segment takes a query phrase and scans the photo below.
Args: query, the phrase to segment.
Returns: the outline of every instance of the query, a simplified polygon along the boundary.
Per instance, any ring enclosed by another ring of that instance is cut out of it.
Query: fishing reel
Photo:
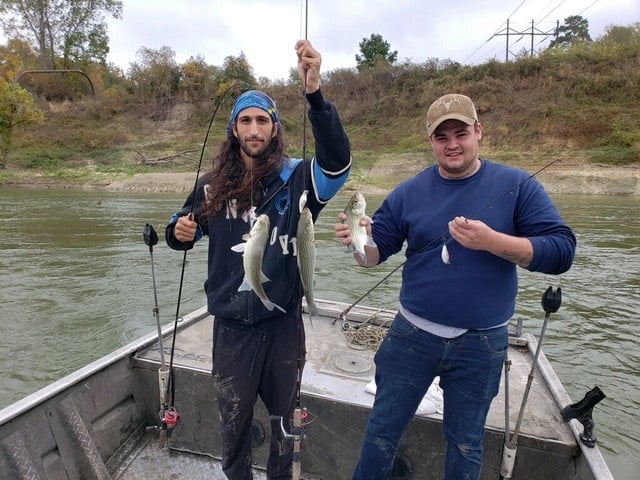
[[[161,428],[166,431],[168,437],[170,437],[173,430],[177,425],[180,419],[180,415],[178,411],[172,406],[163,406],[159,413],[161,424]]]
[[[173,431],[176,427],[180,418],[180,413],[172,406],[164,405],[159,412],[160,426],[155,425],[146,428],[147,431],[159,430],[159,447],[164,448],[168,439],[170,438]]]
[[[314,421],[315,417],[305,408],[299,408],[294,411],[293,417],[290,421],[290,431],[286,430],[284,424],[283,417],[271,415],[270,419],[272,431],[276,431],[280,430],[282,433],[284,438],[293,440],[294,441],[302,441],[310,424]]]

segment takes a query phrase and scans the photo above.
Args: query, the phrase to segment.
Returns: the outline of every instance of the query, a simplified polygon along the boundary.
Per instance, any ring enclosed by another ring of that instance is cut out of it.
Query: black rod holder
[[[606,397],[599,387],[595,386],[594,388],[586,393],[583,399],[578,402],[565,406],[561,411],[561,416],[566,423],[572,419],[576,419],[584,426],[584,431],[580,435],[580,440],[588,447],[593,448],[596,443],[596,438],[593,432],[595,425],[592,416],[593,409],[597,403]]]

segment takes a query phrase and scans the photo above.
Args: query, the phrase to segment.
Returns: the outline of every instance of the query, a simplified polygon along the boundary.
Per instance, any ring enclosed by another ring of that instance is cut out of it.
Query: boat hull
[[[211,478],[223,478],[218,462],[221,452],[215,393],[211,379],[211,335],[213,318],[201,309],[184,317],[176,333],[174,357],[175,406],[180,413],[180,420],[167,442],[168,447],[160,448],[159,434],[152,429],[160,425],[158,376],[161,354],[154,334],[144,337],[38,392],[0,411],[0,477],[34,479],[76,478],[137,480],[143,478],[170,478],[174,469],[181,478],[200,478],[204,471],[211,471]],[[373,376],[373,350],[362,347],[353,348],[346,339],[340,315],[346,305],[318,300],[321,315],[310,324],[306,320],[307,356],[301,391],[301,406],[307,410],[313,421],[308,427],[302,446],[302,478],[328,480],[349,478],[357,461],[368,416],[374,397],[364,389]],[[581,428],[577,421],[563,423],[559,409],[571,401],[542,353],[520,435],[513,478],[572,480],[608,480],[612,477],[597,447],[587,449],[576,440]],[[438,413],[415,416],[403,436],[395,468],[395,478],[409,479],[443,478],[445,444],[442,433],[442,416]],[[513,338],[509,353],[512,364],[510,376],[510,425],[514,424],[536,344],[532,335]],[[483,480],[499,478],[504,440],[504,394],[502,390],[492,405],[486,428]],[[270,418],[259,400],[256,405],[252,435],[256,478],[264,478],[270,431]],[[393,312],[358,307],[350,312],[347,322],[352,325],[365,323],[383,328],[393,319]],[[165,337],[173,334],[171,325],[162,330]],[[164,341],[167,359],[171,342]]]

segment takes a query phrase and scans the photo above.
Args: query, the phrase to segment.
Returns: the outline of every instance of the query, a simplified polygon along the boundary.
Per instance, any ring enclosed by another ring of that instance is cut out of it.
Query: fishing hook
[[[561,159],[555,159],[539,169],[520,182],[494,198],[469,216],[473,217],[477,217],[479,213],[488,208],[499,200],[513,191],[552,165],[558,162],[561,162]],[[379,281],[352,304],[342,311],[340,315],[333,320],[332,325],[340,318],[345,318],[348,313],[374,290],[387,281],[389,277],[402,267],[403,267],[407,260],[405,259],[404,261],[395,267]],[[449,231],[445,229],[442,233],[416,251],[415,255],[421,253],[432,247],[431,246],[436,242],[441,240]]]

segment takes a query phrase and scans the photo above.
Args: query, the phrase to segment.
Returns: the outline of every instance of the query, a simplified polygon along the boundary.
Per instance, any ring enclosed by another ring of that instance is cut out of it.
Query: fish
[[[314,225],[311,211],[306,206],[301,211],[297,227],[297,263],[304,294],[310,313],[310,320],[319,314],[314,297],[314,281],[316,257],[317,253],[315,243]]]
[[[364,249],[365,245],[373,246],[373,240],[367,236],[366,228],[360,224],[361,219],[365,216],[366,205],[366,201],[361,192],[355,192],[351,197],[347,205],[344,210],[346,217],[346,223],[349,228],[349,232],[352,240],[346,251],[350,253],[359,254],[362,261],[366,263],[366,254]]]
[[[441,252],[441,259],[444,264],[449,264],[451,263],[450,259],[450,255],[445,242],[443,244]]]
[[[246,244],[244,245],[243,264],[245,275],[238,291],[252,290],[261,301],[267,310],[272,311],[276,308],[286,314],[284,309],[270,300],[264,290],[263,283],[271,280],[263,273],[262,268],[263,258],[269,235],[270,222],[269,217],[265,214],[261,214],[256,220],[249,233]]]
[[[247,212],[242,218],[250,225],[250,229],[254,225],[257,217],[256,214],[256,206],[250,208]],[[244,234],[242,237],[242,242],[231,247],[231,250],[238,253],[244,253],[249,235],[250,234]],[[236,216],[232,218],[237,218]]]
[[[302,212],[305,207],[307,202],[308,190],[304,190],[299,199],[299,212],[302,213]]]

